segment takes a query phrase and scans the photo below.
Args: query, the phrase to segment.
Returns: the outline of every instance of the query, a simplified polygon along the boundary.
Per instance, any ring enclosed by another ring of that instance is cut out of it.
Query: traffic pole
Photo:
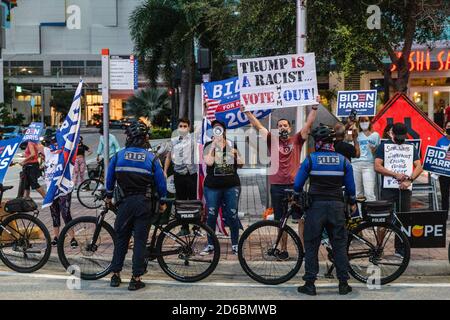
[[[306,41],[307,13],[306,9],[307,1],[305,0],[296,0],[296,48],[297,54],[306,53]],[[304,124],[305,120],[305,107],[297,107],[296,114],[296,131],[299,132],[302,128]],[[302,161],[305,157],[306,153],[305,148],[302,148],[301,157]]]
[[[103,152],[104,162],[104,176],[106,181],[107,172],[109,164],[109,62],[110,58],[109,49],[105,48],[106,49],[102,49],[102,91],[103,113],[103,136],[104,148]]]

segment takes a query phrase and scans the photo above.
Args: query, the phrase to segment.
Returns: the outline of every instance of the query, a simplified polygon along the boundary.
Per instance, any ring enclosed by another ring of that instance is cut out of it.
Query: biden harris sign
[[[337,105],[336,112],[338,117],[348,117],[352,110],[356,110],[358,116],[374,116],[376,113],[377,90],[360,90],[358,91],[338,91]]]
[[[450,152],[445,149],[432,146],[428,146],[425,155],[423,169],[430,172],[440,175],[449,176],[450,178]]]

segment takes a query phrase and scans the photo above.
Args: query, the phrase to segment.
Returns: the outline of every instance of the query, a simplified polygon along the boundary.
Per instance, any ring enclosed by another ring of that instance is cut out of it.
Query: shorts
[[[39,183],[38,184],[38,179],[40,176],[40,172],[39,165],[38,163],[34,163],[32,164],[28,164],[23,167],[23,184],[24,190],[30,190],[30,188],[34,190],[35,190],[41,187]]]

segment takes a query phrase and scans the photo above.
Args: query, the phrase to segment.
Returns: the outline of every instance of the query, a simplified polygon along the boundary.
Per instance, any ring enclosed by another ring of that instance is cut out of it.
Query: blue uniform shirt
[[[112,196],[116,181],[125,194],[145,194],[149,186],[154,181],[159,197],[166,197],[167,193],[167,189],[166,180],[162,169],[159,160],[155,159],[155,155],[147,150],[141,148],[131,147],[120,150],[110,161],[106,181],[106,187],[107,197],[111,198]]]
[[[330,151],[319,151],[311,154],[303,162],[296,176],[294,183],[294,190],[298,192],[302,190],[307,179],[310,178],[310,185],[309,194],[313,196],[318,196],[325,199],[334,200],[343,200],[342,186],[345,186],[346,193],[351,203],[355,203],[356,194],[355,193],[355,185],[352,166],[350,162],[343,155]]]

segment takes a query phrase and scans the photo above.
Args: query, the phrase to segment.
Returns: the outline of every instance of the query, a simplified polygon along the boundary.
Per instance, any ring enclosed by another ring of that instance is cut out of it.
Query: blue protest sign
[[[226,124],[228,129],[238,128],[249,124],[249,121],[246,115],[240,111],[240,91],[238,77],[234,77],[226,80],[204,83],[205,96],[207,107],[207,117],[210,121],[216,119]],[[258,119],[263,118],[270,114],[271,110],[260,110],[252,112]]]
[[[30,125],[27,129],[23,137],[23,142],[28,141],[38,142],[41,135],[43,131],[43,123],[34,122],[30,124]]]
[[[357,116],[374,116],[376,113],[377,90],[359,90],[357,91],[338,91],[337,103],[336,114],[339,117],[348,117],[353,109],[357,111]]]
[[[10,139],[4,140],[0,140],[0,183],[3,183],[4,178],[11,162],[21,142],[22,138],[21,136]]]
[[[424,159],[423,169],[430,172],[440,175],[449,176],[450,178],[450,152],[447,151],[447,149],[431,146],[427,146],[426,153]]]

